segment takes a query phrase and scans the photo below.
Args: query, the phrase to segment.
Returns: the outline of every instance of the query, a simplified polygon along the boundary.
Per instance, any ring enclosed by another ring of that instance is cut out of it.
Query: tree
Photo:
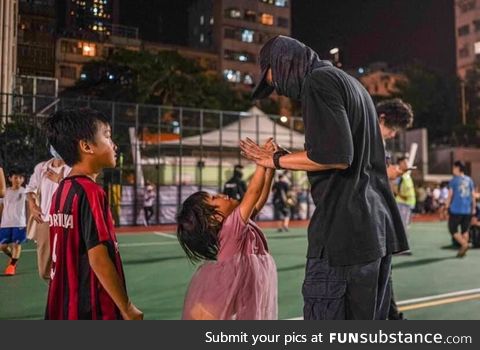
[[[470,124],[478,124],[480,121],[480,60],[477,59],[472,69],[468,70],[465,77],[464,88],[465,97],[466,103],[466,112],[467,122]]]
[[[427,128],[429,133],[430,140],[434,142],[450,137],[453,126],[459,121],[458,116],[457,101],[456,97],[458,84],[456,78],[445,77],[418,64],[413,64],[406,69],[405,73],[408,80],[406,83],[400,83],[398,86],[399,91],[398,96],[411,104],[415,115],[414,122],[414,128]]]
[[[74,87],[66,90],[65,95],[81,95],[110,100],[121,100],[125,102],[150,103],[168,106],[179,106],[231,110],[246,110],[252,105],[247,96],[239,91],[233,90],[229,83],[224,81],[215,75],[210,74],[194,61],[185,58],[173,51],[165,51],[154,54],[144,51],[121,50],[104,60],[100,61],[91,61],[84,66],[81,77]]]
[[[27,116],[15,115],[8,119],[11,121],[4,124],[0,133],[0,151],[3,162],[2,166],[7,174],[12,169],[17,169],[28,175],[32,173],[34,167],[39,161],[48,159],[49,157],[45,136],[43,134],[38,120]]]

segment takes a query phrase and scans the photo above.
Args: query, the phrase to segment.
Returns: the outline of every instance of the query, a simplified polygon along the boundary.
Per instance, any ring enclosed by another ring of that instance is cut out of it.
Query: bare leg
[[[457,257],[464,257],[469,247],[468,242],[468,231],[466,234],[466,241],[464,236],[465,235],[458,232],[453,235],[453,238],[460,244],[460,248],[458,252]]]

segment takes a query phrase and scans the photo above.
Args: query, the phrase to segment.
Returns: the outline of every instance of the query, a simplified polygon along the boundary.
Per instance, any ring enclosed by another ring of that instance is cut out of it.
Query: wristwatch
[[[276,151],[273,155],[273,164],[274,162],[275,169],[283,169],[280,164],[280,158],[285,155],[289,153],[289,152],[283,149]]]

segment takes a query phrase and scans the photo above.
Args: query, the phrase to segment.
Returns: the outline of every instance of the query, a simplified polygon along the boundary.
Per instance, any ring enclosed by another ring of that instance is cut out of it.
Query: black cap
[[[271,66],[270,61],[271,63],[271,50],[274,42],[277,37],[276,37],[269,40],[262,48],[260,52],[260,61],[261,75],[261,79],[258,83],[253,90],[252,95],[252,99],[261,99],[267,97],[274,91],[274,87],[267,83],[266,79],[268,70]]]

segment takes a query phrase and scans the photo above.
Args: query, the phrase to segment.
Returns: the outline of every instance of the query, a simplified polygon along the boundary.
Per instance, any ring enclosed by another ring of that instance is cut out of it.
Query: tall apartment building
[[[118,23],[119,11],[119,7],[118,0],[57,0],[58,22],[58,28],[60,33],[67,36],[71,36],[88,38],[95,34],[100,37],[112,35],[112,27]]]
[[[460,78],[464,79],[468,70],[472,68],[474,64],[480,57],[480,0],[455,0],[456,54],[457,73]]]
[[[14,76],[16,71],[16,53],[17,31],[17,26],[18,4],[17,0],[1,0],[0,3],[0,117],[8,113],[10,108],[6,94],[12,93],[13,89]]]
[[[19,7],[18,42],[18,75],[49,77],[53,77],[55,73],[55,31],[56,25],[55,0],[19,0]]]
[[[286,0],[196,0],[189,9],[189,46],[214,52],[219,55],[219,70],[224,79],[234,84],[238,87],[248,90],[261,78],[257,61],[259,52],[264,43],[274,36],[281,35],[291,35],[291,12],[290,1]]]

